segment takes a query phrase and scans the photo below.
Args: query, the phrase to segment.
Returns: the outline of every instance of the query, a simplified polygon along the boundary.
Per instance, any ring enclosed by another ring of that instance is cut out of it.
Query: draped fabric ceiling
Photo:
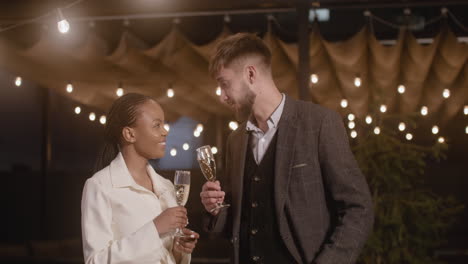
[[[219,102],[219,98],[215,93],[217,85],[210,77],[207,70],[209,57],[217,42],[231,34],[226,28],[217,38],[205,45],[194,45],[175,26],[166,37],[156,45],[150,46],[142,40],[128,32],[124,32],[115,50],[110,50],[105,41],[91,30],[79,45],[70,46],[62,40],[68,36],[57,37],[46,30],[38,42],[26,49],[18,48],[6,39],[0,39],[0,65],[9,71],[67,96],[84,105],[106,110],[117,97],[115,92],[119,81],[126,92],[139,92],[155,97],[164,107],[168,120],[174,120],[181,116],[187,116],[204,123],[213,115],[231,117],[229,109]],[[428,106],[430,115],[436,115],[442,124],[451,120],[468,102],[468,44],[459,42],[449,29],[442,30],[434,39],[433,44],[420,45],[412,34],[401,30],[395,45],[384,46],[374,36],[368,28],[364,28],[349,39],[342,42],[329,42],[322,38],[317,27],[310,34],[310,57],[311,73],[318,74],[318,84],[310,84],[310,100],[345,114],[351,112],[359,118],[377,112],[379,104],[386,104],[390,113],[417,113],[422,105]],[[273,72],[276,83],[280,90],[297,99],[298,43],[284,43],[269,30],[263,37],[273,52]],[[72,82],[75,90],[68,95],[65,90],[67,82]],[[350,105],[344,110],[340,108],[340,101],[346,97]],[[176,96],[168,99],[166,92],[171,84]],[[407,91],[401,95],[396,92],[399,84],[405,85]],[[447,88],[452,92],[448,99],[442,98],[442,91]],[[363,81],[360,87],[354,86],[354,79],[357,75]]]

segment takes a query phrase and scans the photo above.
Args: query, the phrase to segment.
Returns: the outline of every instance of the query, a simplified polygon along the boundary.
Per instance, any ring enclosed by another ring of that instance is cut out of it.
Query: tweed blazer
[[[313,103],[295,100],[287,96],[283,112],[278,127],[276,149],[274,189],[274,201],[279,233],[290,253],[298,263],[336,264],[345,263],[354,263],[371,231],[374,217],[370,192],[364,176],[361,172],[351,151],[346,132],[339,114]],[[239,263],[239,232],[242,206],[244,167],[248,142],[248,135],[245,122],[229,136],[226,148],[226,168],[221,178],[222,187],[226,194],[226,199],[232,206],[226,210],[222,210],[216,217],[208,217],[206,224],[208,231],[225,233],[230,238],[233,245],[232,258],[233,263]]]

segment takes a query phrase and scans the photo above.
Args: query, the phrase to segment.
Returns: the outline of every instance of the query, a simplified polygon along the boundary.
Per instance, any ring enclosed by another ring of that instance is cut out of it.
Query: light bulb
[[[351,130],[351,136],[352,138],[356,138],[357,137],[357,133],[354,129],[352,132]]]
[[[92,111],[89,115],[89,120],[91,121],[95,121],[96,117],[95,113],[93,112]]]
[[[17,76],[15,80],[15,84],[17,87],[21,86],[22,82],[22,78],[18,76],[18,78]]]
[[[170,98],[174,97],[175,93],[173,89],[171,88],[170,87],[167,91],[167,96]]]
[[[70,24],[69,23],[64,17],[61,11],[61,9],[57,9],[58,15],[58,20],[59,20],[57,24],[58,29],[60,33],[64,34],[68,32],[70,28]]]
[[[411,133],[407,133],[406,135],[406,139],[409,141],[413,139],[413,135]]]
[[[465,129],[465,134],[468,134],[468,126],[466,126]]]
[[[432,128],[432,132],[434,135],[439,133],[439,129],[438,126],[433,126]]]
[[[449,98],[450,96],[450,90],[448,89],[444,89],[442,94],[445,99]]]
[[[58,30],[63,34],[67,33],[69,31],[70,27],[70,26],[68,21],[64,19],[64,20],[59,21],[58,24]]]
[[[196,132],[197,131],[201,133],[202,132],[204,128],[202,124],[198,124],[196,128]]]
[[[380,112],[385,113],[387,110],[387,106],[385,105],[381,105],[380,108]]]
[[[468,115],[468,105],[465,105],[464,108],[464,115]]]
[[[164,124],[164,128],[168,133],[170,130],[170,125],[168,124]]]
[[[188,143],[184,143],[183,146],[183,148],[185,151],[189,150],[190,147]]]
[[[216,94],[217,96],[221,96],[222,92],[220,87],[217,87],[216,90]]]
[[[353,121],[355,119],[355,115],[351,113],[350,114],[349,113],[347,117],[349,121]]]
[[[399,85],[397,91],[398,89],[398,93],[403,94],[405,93],[405,86],[403,85]]]
[[[420,111],[421,115],[426,116],[428,113],[428,108],[426,106],[422,106]]]
[[[81,113],[81,109],[78,105],[77,107],[75,107],[74,111],[76,114],[80,114]]]
[[[213,154],[217,154],[218,152],[218,151],[217,147],[213,147],[212,146],[211,151]]]
[[[357,76],[354,80],[354,84],[356,87],[360,87],[361,85],[361,79],[358,77]]]
[[[194,136],[197,137],[199,137],[201,133],[197,130],[194,131]]]
[[[354,129],[355,127],[355,122],[351,121],[348,123],[349,130],[350,129]]]
[[[315,84],[318,83],[318,78],[317,74],[312,74],[310,78],[311,82]]]
[[[170,155],[174,157],[175,156],[177,155],[177,150],[174,148],[172,148],[170,152]]]
[[[72,93],[73,91],[73,85],[70,83],[68,83],[66,87],[66,91],[69,93]]]
[[[104,116],[101,116],[99,121],[100,121],[101,124],[105,125],[106,123],[106,116],[102,115]]]
[[[120,97],[124,94],[124,90],[122,88],[118,88],[116,91],[116,95],[119,97]]]
[[[375,127],[374,130],[374,132],[376,135],[380,134],[381,131],[379,127]]]
[[[233,121],[229,122],[229,128],[234,131],[235,130],[238,128],[238,123],[236,121]]]
[[[367,124],[371,124],[372,122],[372,117],[369,115],[367,115],[365,119],[365,121]]]
[[[342,99],[340,104],[342,108],[346,108],[348,105],[348,101],[346,99]]]
[[[406,127],[405,123],[401,122],[400,121],[398,128],[400,131],[404,131],[406,128]]]
[[[444,137],[439,137],[438,140],[439,143],[444,143],[445,141]]]

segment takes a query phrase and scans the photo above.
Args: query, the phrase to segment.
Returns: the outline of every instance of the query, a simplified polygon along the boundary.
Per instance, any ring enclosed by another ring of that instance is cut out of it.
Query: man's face
[[[253,104],[254,104],[256,95],[251,90],[243,76],[243,70],[235,70],[230,67],[222,67],[216,76],[216,79],[221,90],[221,101],[229,106],[235,114],[238,121],[242,122],[248,119],[252,111]]]

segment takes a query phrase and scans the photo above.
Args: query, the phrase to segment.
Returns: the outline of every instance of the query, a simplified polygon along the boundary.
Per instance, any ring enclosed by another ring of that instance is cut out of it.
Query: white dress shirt
[[[157,174],[148,163],[147,170],[153,183],[154,193],[137,184],[129,172],[122,155],[120,152],[110,165],[98,172],[91,178],[86,181],[83,192],[81,208],[82,212],[82,235],[85,264],[115,264],[119,263],[150,264],[163,264],[190,263],[190,255],[180,253],[172,254],[173,238],[169,235],[160,237],[152,220],[167,208],[177,206],[173,184],[168,180]]]
[[[268,127],[268,131],[264,132],[259,128],[255,124],[249,120],[246,125],[246,130],[250,132],[252,136],[250,140],[250,145],[251,143],[254,158],[257,164],[260,164],[261,160],[262,160],[264,155],[268,148],[270,143],[274,136],[277,130],[278,124],[280,120],[283,111],[285,99],[285,95],[282,93],[282,99],[280,103],[275,110],[268,119],[267,122]]]

